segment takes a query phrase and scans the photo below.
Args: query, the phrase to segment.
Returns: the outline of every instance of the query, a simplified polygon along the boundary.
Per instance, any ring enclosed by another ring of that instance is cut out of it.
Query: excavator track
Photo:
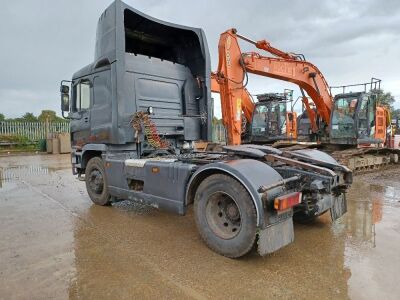
[[[388,167],[390,165],[399,163],[400,150],[396,149],[389,149],[385,148],[381,149],[367,148],[361,148],[357,149],[351,149],[339,151],[335,151],[330,154],[340,163],[345,165],[353,171],[353,172],[358,173],[371,171],[378,170]]]

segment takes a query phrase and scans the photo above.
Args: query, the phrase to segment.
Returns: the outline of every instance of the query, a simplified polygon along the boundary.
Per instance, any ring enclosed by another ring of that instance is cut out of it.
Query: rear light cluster
[[[275,198],[274,203],[274,208],[279,211],[287,210],[288,209],[301,203],[302,196],[302,192],[296,192],[288,194]]]

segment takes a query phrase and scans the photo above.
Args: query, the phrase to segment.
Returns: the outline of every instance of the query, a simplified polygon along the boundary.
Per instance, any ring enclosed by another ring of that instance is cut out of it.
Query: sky
[[[257,0],[251,1],[222,0],[218,1],[170,0],[161,1],[151,0],[124,0],[127,4],[149,15],[167,21],[201,28],[205,31],[212,60],[212,69],[216,70],[218,57],[217,46],[220,33],[233,27],[241,34],[255,40],[266,39],[275,47],[288,52],[303,53],[308,61],[318,66],[331,86],[367,82],[373,77],[382,78],[382,88],[394,95],[396,100],[395,107],[400,109],[400,0],[375,1],[371,0],[360,1],[354,0],[316,1]],[[96,27],[99,16],[111,2],[110,0],[16,0],[3,3],[0,13],[0,112],[9,117],[18,117],[27,112],[32,112],[38,115],[42,109],[53,109],[59,114],[60,101],[59,86],[62,79],[70,79],[73,73],[93,61]],[[294,97],[300,96],[296,85],[259,76],[251,76],[247,87],[252,95],[267,92],[282,92],[286,88],[295,89]],[[242,51],[257,50],[243,43]],[[216,113],[220,106],[216,99]]]

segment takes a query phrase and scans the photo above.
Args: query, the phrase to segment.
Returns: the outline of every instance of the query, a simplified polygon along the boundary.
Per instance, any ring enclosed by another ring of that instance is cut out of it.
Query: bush
[[[26,137],[22,136],[10,135],[0,135],[0,149],[9,148],[21,150],[37,150],[38,146],[38,143],[30,140]]]

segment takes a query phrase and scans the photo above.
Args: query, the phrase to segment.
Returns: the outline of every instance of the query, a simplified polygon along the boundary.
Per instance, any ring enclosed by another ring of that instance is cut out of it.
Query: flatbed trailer
[[[211,103],[210,58],[204,32],[200,29],[173,24],[155,19],[136,10],[117,0],[110,5],[100,17],[97,30],[95,58],[94,62],[75,73],[70,81],[63,81],[61,87],[62,114],[71,120],[72,173],[84,178],[89,196],[94,203],[100,205],[109,205],[113,202],[128,199],[182,215],[186,213],[189,206],[194,204],[194,214],[198,230],[206,244],[217,253],[234,258],[242,256],[249,252],[257,241],[258,251],[262,256],[275,251],[294,241],[293,216],[302,220],[311,220],[330,210],[333,221],[339,218],[347,211],[345,192],[352,182],[352,172],[326,154],[316,150],[282,151],[268,146],[252,145],[225,146],[220,152],[197,152],[193,147],[196,140],[211,140]]]

